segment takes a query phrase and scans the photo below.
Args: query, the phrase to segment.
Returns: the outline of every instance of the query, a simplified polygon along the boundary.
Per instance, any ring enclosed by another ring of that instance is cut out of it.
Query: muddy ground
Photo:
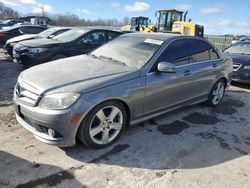
[[[12,106],[12,91],[18,75],[22,68],[8,60],[6,56],[0,50],[0,187],[78,187],[177,187],[196,188],[205,187],[220,187],[250,188],[250,182],[250,89],[248,85],[235,84],[229,88],[223,101],[217,108],[211,109],[201,105],[197,105],[169,113],[131,128],[124,134],[120,140],[110,147],[99,150],[92,150],[78,143],[74,148],[60,148],[44,144],[37,140],[16,122]]]

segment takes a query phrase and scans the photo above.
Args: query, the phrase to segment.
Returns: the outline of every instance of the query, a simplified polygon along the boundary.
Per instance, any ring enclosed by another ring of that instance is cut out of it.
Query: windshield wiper
[[[114,62],[121,64],[125,66],[127,65],[123,62],[110,57],[104,56],[100,55],[102,56],[99,56],[100,58],[108,60]]]

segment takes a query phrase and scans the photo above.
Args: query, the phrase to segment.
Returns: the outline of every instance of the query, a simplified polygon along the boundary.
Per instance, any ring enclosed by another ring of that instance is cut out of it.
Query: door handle
[[[214,62],[213,67],[218,67],[217,63],[215,63]]]
[[[184,71],[184,76],[188,76],[192,74],[191,70],[188,70]]]

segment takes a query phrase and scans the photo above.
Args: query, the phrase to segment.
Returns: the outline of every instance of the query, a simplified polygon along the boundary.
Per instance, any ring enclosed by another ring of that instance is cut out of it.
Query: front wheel
[[[108,146],[115,142],[121,135],[126,125],[127,119],[126,109],[124,108],[123,104],[117,101],[109,101],[99,105],[92,110],[86,117],[86,119],[82,122],[77,135],[78,139],[86,145],[93,148],[103,148]]]
[[[217,81],[214,85],[210,92],[209,97],[208,95],[207,105],[211,107],[214,107],[218,105],[221,101],[224,95],[225,91],[225,85],[226,85],[224,81],[221,79]]]

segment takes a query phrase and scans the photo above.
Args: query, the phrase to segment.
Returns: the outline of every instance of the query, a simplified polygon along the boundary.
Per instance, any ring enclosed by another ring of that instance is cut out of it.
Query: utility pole
[[[45,14],[44,7],[41,7],[42,11],[43,17],[45,17]]]

